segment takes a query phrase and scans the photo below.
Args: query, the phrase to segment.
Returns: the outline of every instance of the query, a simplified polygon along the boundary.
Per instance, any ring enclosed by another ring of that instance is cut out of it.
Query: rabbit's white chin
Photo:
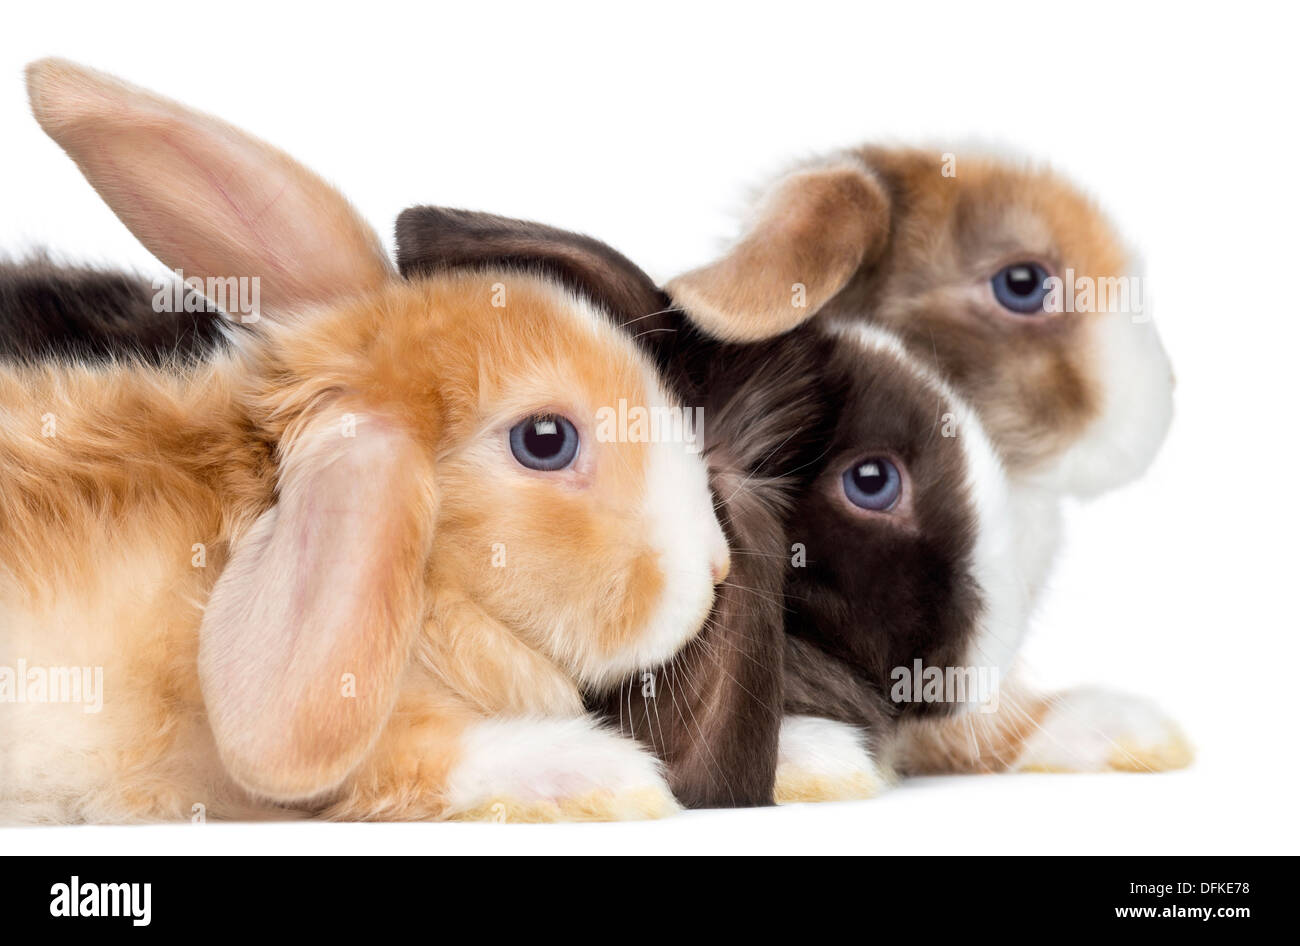
[[[1100,377],[1102,409],[1081,437],[1055,461],[1046,478],[1061,492],[1087,499],[1123,485],[1140,476],[1151,464],[1164,441],[1172,421],[1174,380],[1171,365],[1149,313],[1111,312],[1098,315],[1092,338]]]
[[[705,465],[701,456],[685,443],[665,441],[651,444],[643,511],[664,580],[659,602],[642,631],[626,646],[604,657],[598,667],[588,668],[585,682],[596,687],[611,685],[630,674],[654,668],[672,657],[703,628],[714,598],[715,575],[719,581],[729,567],[727,542],[716,517]]]

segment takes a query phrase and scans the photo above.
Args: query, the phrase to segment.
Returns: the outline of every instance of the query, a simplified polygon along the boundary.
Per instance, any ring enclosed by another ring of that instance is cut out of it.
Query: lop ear
[[[343,417],[319,418],[291,441],[281,465],[277,502],[240,538],[210,597],[200,628],[199,676],[210,722],[223,763],[236,782],[258,795],[281,801],[308,799],[335,788],[365,756],[389,716],[424,611],[423,580],[431,543],[436,502],[428,460],[399,427],[373,415],[351,415],[356,427],[351,437]]]
[[[652,279],[632,262],[609,245],[587,236],[536,223],[484,213],[428,206],[410,207],[399,215],[396,226],[397,260],[403,277],[426,275],[446,269],[492,265],[517,266],[543,272],[602,306],[623,325],[634,321],[647,328],[646,316],[659,315],[668,303]]]
[[[287,155],[235,127],[97,71],[62,60],[45,58],[27,66],[27,85],[33,113],[44,130],[69,154],[92,186],[133,233],[166,266],[200,278],[259,277],[264,309],[283,309],[372,289],[392,278],[391,265],[375,233],[338,192]]]
[[[665,286],[669,295],[701,329],[723,340],[752,341],[778,335],[806,321],[847,284],[859,267],[883,251],[890,228],[890,206],[884,188],[867,167],[856,160],[794,173],[780,180],[761,201],[755,221],[731,251],[715,262],[675,278]]]

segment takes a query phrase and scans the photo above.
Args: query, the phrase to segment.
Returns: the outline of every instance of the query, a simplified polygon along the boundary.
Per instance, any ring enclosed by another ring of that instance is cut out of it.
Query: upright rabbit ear
[[[807,320],[846,285],[860,266],[883,251],[890,228],[890,205],[884,189],[868,168],[857,160],[796,172],[779,181],[761,202],[755,222],[730,252],[715,262],[675,278],[665,286],[668,293],[704,331],[724,340],[751,341],[782,334]]]
[[[391,265],[374,231],[361,220],[342,195],[287,155],[230,125],[99,72],[63,60],[44,59],[27,66],[27,83],[32,109],[42,128],[68,153],[109,206],[150,251],[167,266],[201,278],[259,277],[263,307],[273,309],[326,300],[374,288],[392,278]]]
[[[260,796],[283,801],[311,798],[336,787],[362,760],[388,718],[424,611],[423,580],[431,543],[436,502],[427,458],[399,427],[373,415],[354,414],[317,419],[286,448],[278,485],[279,500],[240,538],[209,599],[200,628],[199,674],[209,719],[222,760],[235,781]]]

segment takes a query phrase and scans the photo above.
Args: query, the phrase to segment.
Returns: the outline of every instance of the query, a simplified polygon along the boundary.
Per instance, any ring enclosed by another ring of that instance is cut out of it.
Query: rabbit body
[[[268,271],[265,320],[206,361],[157,368],[131,358],[98,365],[24,359],[0,366],[0,483],[0,668],[93,668],[103,680],[95,707],[47,699],[24,687],[0,731],[0,818],[23,821],[111,821],[308,814],[351,819],[477,818],[540,820],[660,816],[676,808],[655,758],[583,714],[582,696],[668,658],[700,630],[728,561],[701,460],[681,444],[602,439],[596,428],[603,409],[623,402],[665,412],[674,406],[651,362],[597,308],[550,279],[509,267],[402,282],[372,232],[339,194],[291,159],[232,127],[99,73],[46,60],[28,70],[34,111],[123,219],[169,264],[202,275]],[[555,444],[558,431],[574,448],[554,466],[535,452]],[[150,160],[114,161],[118,149]]]

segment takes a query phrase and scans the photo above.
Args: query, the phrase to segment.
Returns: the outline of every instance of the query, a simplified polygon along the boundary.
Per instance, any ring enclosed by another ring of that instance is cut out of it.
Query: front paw
[[[783,722],[780,737],[775,797],[778,804],[831,801],[858,800],[874,797],[888,786],[890,779],[872,757],[860,730],[846,724],[811,716],[787,716]]]
[[[1038,728],[1027,740],[1013,768],[1025,772],[1098,772],[1109,771],[1154,772],[1184,768],[1193,762],[1194,751],[1178,725],[1153,704],[1142,698],[1122,693],[1097,689],[1076,689],[1051,698],[1039,720]]]
[[[462,754],[448,781],[448,817],[454,820],[516,822],[599,821],[638,820],[668,816],[679,810],[656,759],[633,741],[599,728],[586,718],[567,719],[512,719],[484,721],[468,729],[463,738]]]

